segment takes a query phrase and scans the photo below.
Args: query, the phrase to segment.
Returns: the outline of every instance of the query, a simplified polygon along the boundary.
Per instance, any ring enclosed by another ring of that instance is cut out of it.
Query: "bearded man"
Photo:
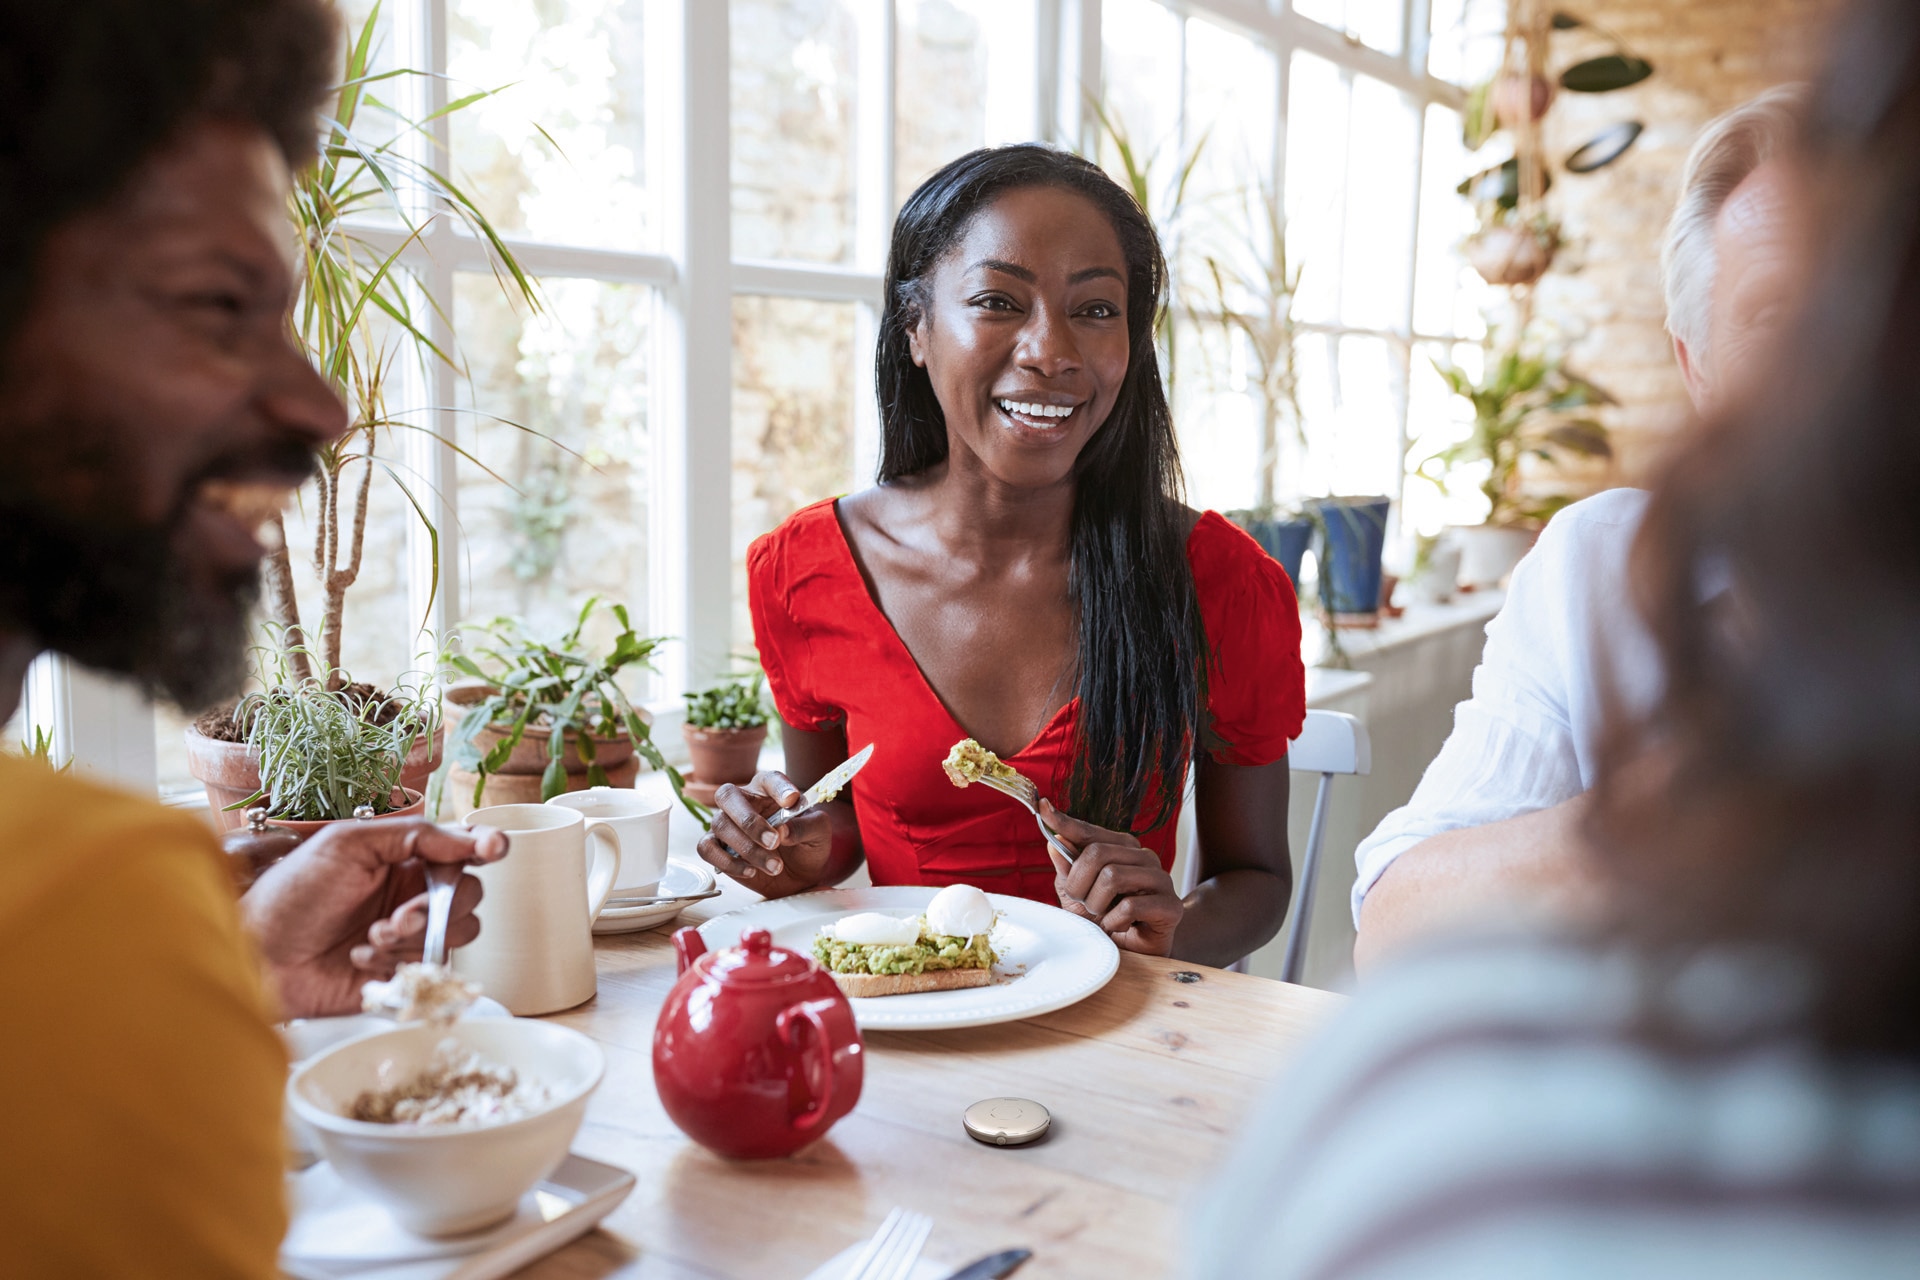
[[[262,550],[242,498],[291,489],[313,473],[317,451],[346,429],[343,405],[293,344],[285,318],[295,285],[289,173],[313,158],[316,118],[334,64],[335,16],[321,0],[6,0],[0,31],[0,458],[0,722],[12,715],[27,663],[46,650],[141,681],[152,693],[193,709],[237,692]],[[0,1191],[0,1275],[270,1277],[285,1224],[281,1106],[286,1064],[273,1019],[349,1011],[361,983],[418,954],[424,926],[422,862],[490,861],[506,852],[500,833],[447,833],[423,821],[356,824],[314,838],[256,883],[237,908],[220,850],[203,824],[144,799],[0,758],[0,1092],[9,1109]],[[474,937],[478,880],[463,876],[450,941]]]

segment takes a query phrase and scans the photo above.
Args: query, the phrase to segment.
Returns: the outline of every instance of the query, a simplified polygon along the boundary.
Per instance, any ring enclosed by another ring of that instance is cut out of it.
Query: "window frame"
[[[730,104],[730,5],[724,0],[644,0],[647,182],[656,243],[649,252],[609,250],[507,237],[527,274],[646,285],[651,295],[649,629],[686,641],[668,648],[651,707],[663,729],[679,719],[680,692],[722,674],[731,653],[731,485],[732,303],[737,295],[802,298],[855,304],[858,349],[854,475],[872,476],[878,453],[878,419],[871,394],[871,355],[882,298],[884,253],[894,211],[897,0],[848,0],[860,29],[857,68],[855,249],[850,266],[734,258],[731,253]],[[1430,0],[1402,0],[1402,54],[1388,55],[1294,13],[1288,0],[1156,0],[1180,19],[1203,18],[1254,39],[1277,60],[1278,114],[1273,158],[1276,194],[1285,197],[1286,128],[1293,53],[1306,50],[1333,62],[1349,85],[1354,74],[1370,75],[1410,97],[1417,115],[1416,156],[1423,156],[1428,106],[1461,109],[1462,91],[1426,73]],[[153,788],[153,710],[127,687],[75,674],[65,660],[49,656],[37,662],[24,699],[25,723],[45,727],[81,767]],[[408,432],[406,462],[422,477],[441,536],[442,580],[427,614],[429,538],[415,526],[407,547],[410,605],[436,634],[447,635],[462,615],[464,589],[454,448],[456,372],[441,365],[409,373],[406,403],[430,407],[438,437]],[[1035,0],[1036,73],[1031,104],[1032,135],[1088,150],[1096,138],[1079,86],[1102,83],[1102,0]],[[402,254],[425,288],[449,306],[458,272],[487,270],[486,248],[456,223],[418,207],[425,230]],[[399,63],[445,72],[448,58],[447,0],[401,0],[390,8]],[[1304,323],[1306,332],[1385,338],[1408,369],[1415,343],[1459,338],[1413,331],[1420,182],[1415,172],[1415,269],[1409,276],[1405,326],[1386,331]],[[448,80],[435,74],[412,82],[410,109],[430,117],[448,103]],[[448,152],[449,122],[441,116],[415,142],[423,159]],[[431,336],[447,350],[458,346],[450,316],[429,311]],[[404,235],[390,227],[354,227],[375,247],[400,248]],[[1398,387],[1401,451],[1407,444],[1407,386]]]

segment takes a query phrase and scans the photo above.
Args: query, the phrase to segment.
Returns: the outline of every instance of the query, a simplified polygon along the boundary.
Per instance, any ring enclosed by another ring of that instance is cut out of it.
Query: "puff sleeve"
[[[749,607],[758,653],[776,709],[785,723],[801,730],[820,730],[843,719],[841,710],[828,704],[819,696],[814,655],[807,630],[805,593],[814,576],[803,562],[813,555],[807,535],[819,521],[817,506],[799,511],[784,524],[751,544],[746,564]],[[826,519],[833,519],[829,504]]]
[[[1305,713],[1305,671],[1301,656],[1302,627],[1294,586],[1282,568],[1248,535],[1216,513],[1204,513],[1189,542],[1189,556],[1211,653],[1208,695],[1210,730],[1205,747],[1217,762],[1259,767],[1282,759],[1303,725]]]

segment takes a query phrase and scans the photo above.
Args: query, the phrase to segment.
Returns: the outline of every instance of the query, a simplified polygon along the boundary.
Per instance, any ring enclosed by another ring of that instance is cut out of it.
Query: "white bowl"
[[[312,1131],[320,1152],[345,1182],[377,1199],[404,1228],[422,1235],[441,1236],[477,1230],[511,1216],[523,1195],[563,1161],[604,1070],[604,1054],[590,1038],[567,1028],[529,1019],[479,1019],[439,1029],[415,1024],[352,1039],[318,1054],[292,1072],[287,1091],[288,1106]],[[467,1127],[412,1126],[355,1121],[345,1114],[363,1092],[405,1082],[430,1066],[437,1046],[447,1039],[549,1087],[553,1101],[535,1114],[502,1124]]]

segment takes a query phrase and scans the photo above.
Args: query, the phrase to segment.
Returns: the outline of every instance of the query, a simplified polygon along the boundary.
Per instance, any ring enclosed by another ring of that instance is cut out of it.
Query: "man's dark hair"
[[[40,246],[56,226],[119,191],[141,162],[193,116],[212,115],[255,123],[270,134],[295,168],[311,159],[317,134],[316,115],[335,73],[336,17],[327,0],[0,0],[0,343],[10,338],[27,304]]]

